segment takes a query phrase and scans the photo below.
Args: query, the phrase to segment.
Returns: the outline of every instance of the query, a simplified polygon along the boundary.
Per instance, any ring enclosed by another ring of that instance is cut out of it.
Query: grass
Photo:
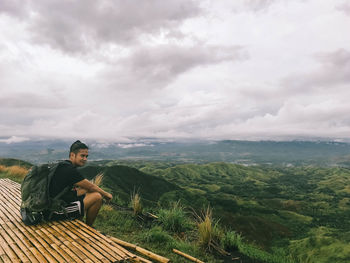
[[[168,232],[164,231],[162,227],[160,226],[154,226],[148,231],[143,232],[142,235],[140,235],[142,241],[148,243],[164,246],[165,245],[168,247],[173,247],[175,240]]]
[[[184,208],[180,203],[179,201],[173,203],[171,208],[169,209],[160,209],[158,215],[158,220],[165,230],[173,232],[179,234],[183,233],[191,228],[191,222],[186,215]]]
[[[196,214],[196,218],[198,230],[198,237],[199,245],[205,249],[210,251],[214,250],[220,253],[225,254],[224,250],[222,249],[220,245],[220,241],[223,237],[223,233],[220,228],[218,224],[218,222],[214,222],[212,215],[212,209],[208,206],[206,210],[200,215]]]
[[[250,258],[259,260],[268,263],[294,263],[295,261],[285,255],[273,254],[269,253],[249,244],[243,243],[239,246],[239,251],[245,255],[250,257]]]
[[[233,251],[237,250],[242,246],[243,242],[242,236],[234,231],[227,231],[224,236],[221,240],[221,244],[224,249],[229,251]]]
[[[213,256],[203,250],[197,243],[195,239],[181,238],[171,231],[167,231],[158,222],[154,222],[149,226],[140,221],[129,211],[124,211],[114,210],[111,206],[103,205],[97,218],[94,225],[102,233],[117,237],[128,242],[138,245],[155,253],[168,258],[175,263],[184,263],[189,261],[173,253],[171,249],[175,248],[189,254],[208,263],[213,263],[220,262]]]
[[[2,165],[0,165],[0,177],[3,178],[8,178],[12,180],[20,183],[28,172],[29,170],[30,169],[20,166],[9,166],[9,167]]]
[[[101,186],[102,184],[104,174],[102,173],[97,174],[92,180],[92,184],[93,183],[98,186]]]
[[[201,222],[196,221],[197,225],[193,224],[187,232],[193,233],[182,238],[171,230],[166,230],[163,225],[156,222],[148,226],[139,221],[133,216],[132,212],[114,210],[111,206],[104,205],[101,210],[95,223],[95,227],[103,233],[111,235],[149,250],[155,253],[168,258],[175,263],[183,263],[188,261],[172,252],[173,248],[177,249],[201,260],[210,263],[218,263],[224,261],[215,252],[225,249],[232,251],[237,251],[246,256],[257,261],[248,261],[251,262],[281,263],[293,263],[291,259],[287,258],[285,254],[281,253],[277,253],[271,254],[245,242],[242,236],[234,231],[223,231],[218,222],[214,223],[212,216],[212,211],[209,207],[201,216]],[[173,206],[169,211],[175,208]],[[194,235],[195,231],[198,235]],[[212,245],[218,246],[214,248]],[[210,244],[210,249],[207,248]]]
[[[134,215],[136,216],[142,213],[141,197],[140,196],[138,192],[134,191],[131,195],[130,199],[130,203],[133,210]]]
[[[350,254],[349,238],[350,234],[349,232],[345,233],[343,237],[337,235],[334,229],[325,227],[318,227],[310,231],[308,237],[299,240],[295,240],[291,242],[290,247],[295,259],[301,262],[318,263],[325,263],[330,262],[345,263],[349,262]]]

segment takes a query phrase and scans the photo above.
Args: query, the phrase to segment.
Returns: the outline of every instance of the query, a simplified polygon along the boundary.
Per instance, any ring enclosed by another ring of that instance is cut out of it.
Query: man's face
[[[79,167],[84,166],[87,161],[88,153],[88,149],[80,149],[78,153],[76,154],[72,152],[70,155],[70,160],[71,160],[73,165]]]

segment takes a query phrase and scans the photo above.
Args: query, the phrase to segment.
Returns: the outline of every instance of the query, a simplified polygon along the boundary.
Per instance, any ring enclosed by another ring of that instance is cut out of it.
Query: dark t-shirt
[[[50,196],[53,197],[60,193],[63,190],[68,186],[69,186],[73,189],[74,184],[85,179],[77,169],[71,162],[72,161],[67,160],[60,163],[55,172],[51,181],[50,186]],[[77,194],[76,190],[72,190],[71,192],[63,196],[62,199],[68,202],[76,201],[77,195]]]

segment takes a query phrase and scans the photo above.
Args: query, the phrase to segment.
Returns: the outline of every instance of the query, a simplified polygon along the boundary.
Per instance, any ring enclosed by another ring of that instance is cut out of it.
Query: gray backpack
[[[21,185],[21,195],[22,199],[20,212],[21,212],[22,221],[27,225],[34,225],[39,223],[46,219],[50,220],[52,215],[53,211],[65,211],[64,208],[66,204],[61,198],[64,194],[71,190],[70,187],[66,187],[64,190],[54,197],[55,198],[50,197],[49,189],[50,183],[55,172],[57,168],[62,162],[54,164],[44,164],[37,166],[33,166],[32,168],[25,177]],[[49,216],[48,218],[44,218],[44,214]]]

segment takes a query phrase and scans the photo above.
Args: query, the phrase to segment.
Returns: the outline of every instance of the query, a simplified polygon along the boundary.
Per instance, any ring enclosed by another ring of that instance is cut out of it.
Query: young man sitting
[[[56,170],[49,187],[51,197],[53,197],[60,193],[62,190],[69,186],[72,190],[63,196],[61,199],[68,203],[65,213],[54,212],[53,218],[63,218],[67,215],[71,218],[83,217],[86,214],[86,224],[92,226],[96,218],[102,203],[102,197],[108,200],[112,200],[112,196],[110,193],[106,192],[96,185],[85,179],[77,169],[77,167],[84,166],[87,161],[88,155],[88,147],[83,143],[78,140],[71,145],[69,155],[69,160],[60,163]]]

